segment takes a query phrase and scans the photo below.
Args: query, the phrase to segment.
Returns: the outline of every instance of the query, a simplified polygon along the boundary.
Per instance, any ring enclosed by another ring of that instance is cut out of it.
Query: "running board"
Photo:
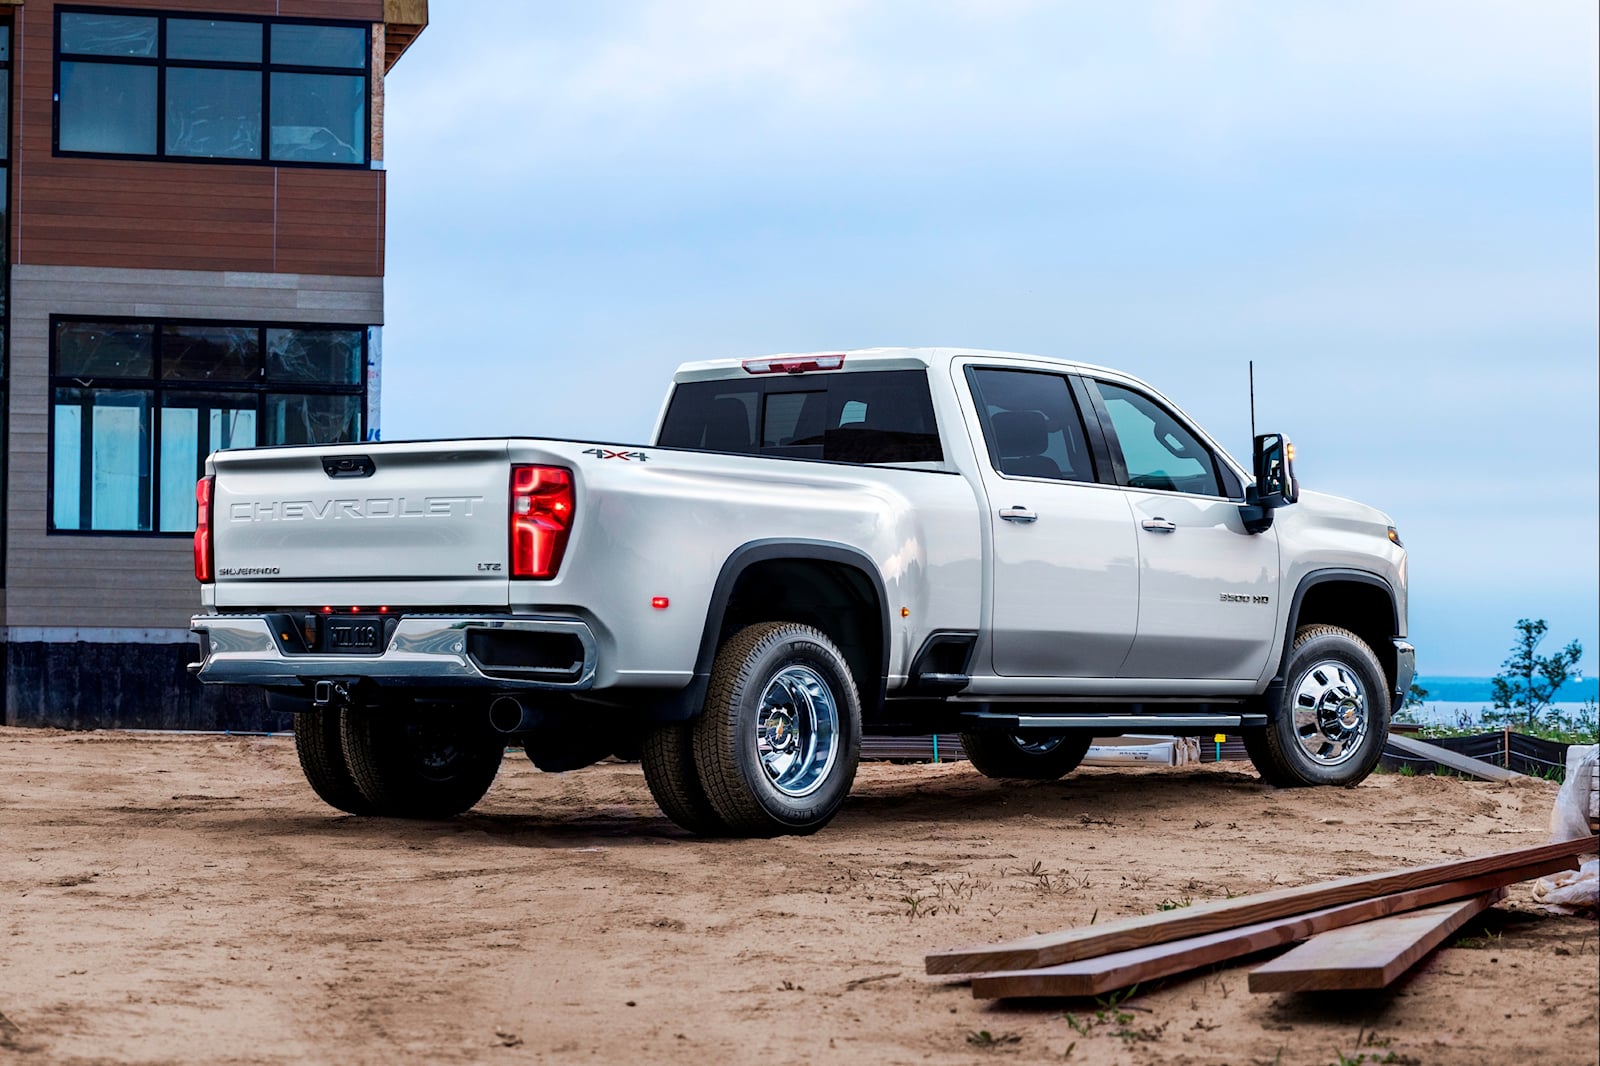
[[[1227,714],[1139,714],[1135,715],[1095,714],[1015,714],[987,711],[962,713],[959,718],[962,725],[1013,730],[1036,730],[1094,729],[1107,734],[1130,730],[1158,733],[1171,729],[1257,728],[1267,726],[1266,714],[1243,713]]]

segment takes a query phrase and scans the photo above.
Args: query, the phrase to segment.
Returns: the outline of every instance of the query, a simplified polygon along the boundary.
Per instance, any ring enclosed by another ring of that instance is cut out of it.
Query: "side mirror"
[[[1298,484],[1293,471],[1294,447],[1284,434],[1262,434],[1254,437],[1253,468],[1256,481],[1254,503],[1263,508],[1270,509],[1295,503],[1298,498]]]

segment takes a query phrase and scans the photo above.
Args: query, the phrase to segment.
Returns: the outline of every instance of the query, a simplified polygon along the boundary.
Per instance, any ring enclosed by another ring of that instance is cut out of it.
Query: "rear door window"
[[[943,461],[926,371],[908,370],[687,382],[676,385],[657,444],[661,446],[730,453],[822,459],[835,462],[898,464]]]
[[[994,469],[1005,475],[1092,483],[1096,478],[1082,421],[1067,378],[1056,373],[970,367],[969,380]]]

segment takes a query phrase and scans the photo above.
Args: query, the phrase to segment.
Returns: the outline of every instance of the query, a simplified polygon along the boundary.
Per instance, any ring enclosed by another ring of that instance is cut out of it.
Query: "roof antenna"
[[[1249,367],[1250,416],[1251,434],[1252,442],[1256,434],[1255,406],[1254,387],[1253,360],[1249,360]]]

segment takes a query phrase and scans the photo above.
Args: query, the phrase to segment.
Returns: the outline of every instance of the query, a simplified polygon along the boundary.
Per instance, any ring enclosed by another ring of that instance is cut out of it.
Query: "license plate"
[[[381,647],[382,624],[380,620],[345,621],[328,619],[324,621],[323,642],[325,651],[339,653],[373,652]]]

